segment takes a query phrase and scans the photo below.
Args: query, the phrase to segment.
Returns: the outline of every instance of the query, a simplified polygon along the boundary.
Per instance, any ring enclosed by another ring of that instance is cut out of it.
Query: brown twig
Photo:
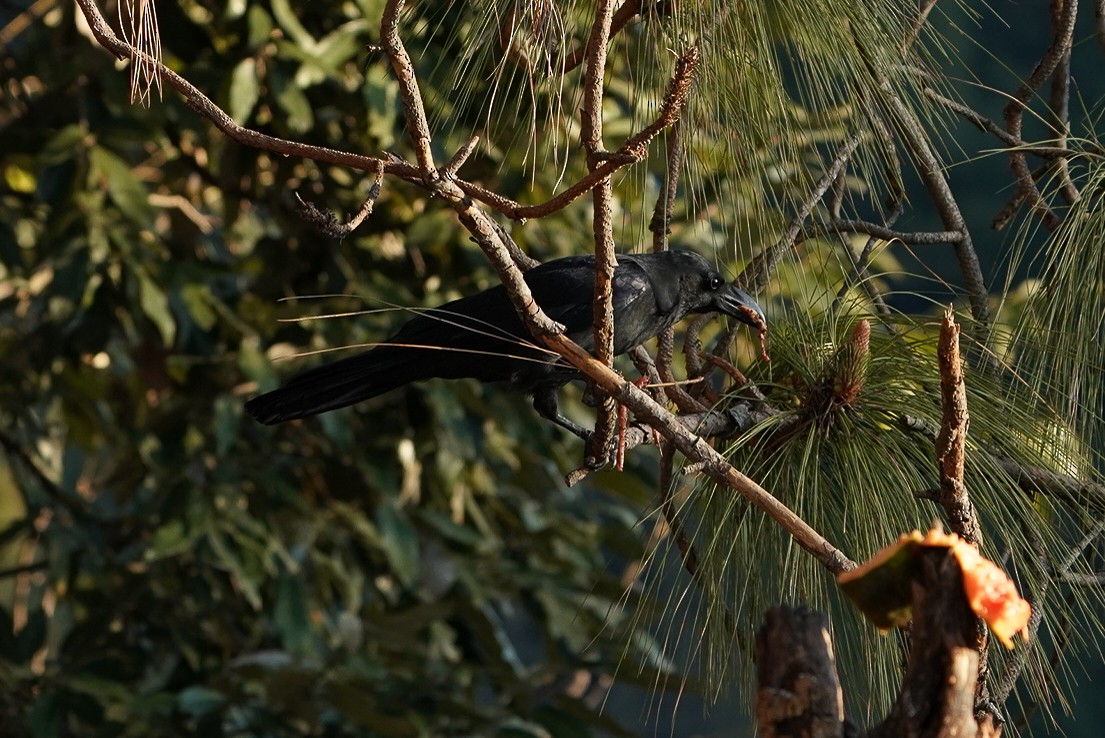
[[[982,534],[977,515],[969,496],[964,481],[964,473],[969,416],[963,368],[959,350],[960,327],[955,322],[953,311],[948,307],[943,318],[937,351],[941,377],[942,419],[935,447],[940,476],[940,486],[937,502],[942,508],[952,530],[966,541],[980,547],[982,543]],[[976,650],[982,656],[972,668],[972,675],[977,677],[976,703],[981,704],[988,699],[986,676],[988,671],[985,656],[989,633],[977,618],[972,618],[976,625],[975,642]]]
[[[913,25],[909,32],[903,40],[900,46],[902,56],[905,56],[920,34],[931,11],[936,4],[937,0],[921,0]]]
[[[450,160],[439,170],[442,176],[451,178],[455,178],[456,174],[459,169],[467,160],[475,150],[481,137],[474,135],[461,146]]]
[[[592,221],[595,256],[595,277],[593,306],[593,326],[596,360],[612,367],[614,352],[613,280],[616,263],[614,248],[611,200],[613,195],[611,177],[606,177],[592,189],[593,209]],[[602,137],[603,121],[602,112],[607,45],[609,41],[614,4],[614,0],[599,0],[587,45],[581,118],[581,140],[587,156],[588,169],[593,173],[599,165],[601,155],[605,153]],[[604,397],[598,405],[594,432],[588,442],[590,459],[601,462],[607,456],[615,430],[618,408],[611,398]]]
[[[959,349],[960,328],[956,323],[950,307],[944,314],[938,345],[938,356],[941,378],[942,420],[935,446],[941,481],[941,494],[939,503],[943,508],[952,530],[965,540],[977,546],[981,545],[982,538],[977,517],[964,483],[965,450],[969,419],[963,370]]]
[[[886,78],[868,56],[861,45],[861,51],[872,75],[877,79],[885,104],[916,163],[922,180],[947,230],[959,233],[958,239],[952,242],[969,300],[973,317],[979,328],[979,344],[987,345],[990,328],[990,312],[987,287],[968,227],[923,127]]]
[[[678,183],[682,166],[683,152],[681,123],[677,120],[669,129],[666,148],[666,163],[664,183],[658,195],[649,227],[653,235],[653,252],[658,253],[668,250],[668,239],[671,221],[678,190]],[[674,356],[674,327],[669,327],[660,333],[657,339],[656,367],[659,375],[667,385],[664,389],[666,396],[684,413],[702,412],[707,408],[675,381],[672,363]]]
[[[11,18],[9,22],[0,29],[0,53],[6,52],[10,43],[51,9],[58,4],[58,0],[35,0],[35,2],[20,13]]]
[[[955,243],[961,236],[959,232],[947,231],[914,232],[900,231],[872,222],[859,219],[839,219],[826,222],[813,224],[802,231],[795,243],[800,243],[808,239],[832,233],[859,233],[886,241],[895,241],[912,245],[938,245]]]
[[[1061,55],[1060,61],[1052,76],[1050,103],[1050,125],[1056,136],[1058,148],[1067,149],[1070,131],[1069,116],[1069,90],[1071,79],[1071,48],[1069,44]],[[1065,156],[1056,158],[1053,163],[1053,169],[1057,174],[1060,184],[1059,190],[1068,204],[1073,204],[1079,199],[1080,194],[1071,177],[1068,160]],[[1051,20],[1053,33],[1059,32],[1063,19],[1061,6],[1053,2],[1051,6]],[[1067,0],[1068,3],[1076,0]]]
[[[923,92],[925,96],[959,115],[967,120],[984,132],[990,133],[1000,140],[1006,147],[1015,148],[1025,153],[1047,159],[1070,157],[1074,152],[1064,146],[1053,146],[1033,144],[1011,134],[994,121],[969,107],[963,104],[941,95],[930,88],[925,88]],[[1094,151],[1101,153],[1099,147],[1092,147]]]
[[[1030,98],[1034,96],[1039,88],[1060,66],[1063,59],[1070,51],[1077,10],[1077,0],[1052,0],[1053,33],[1052,42],[1047,51],[1030,75],[1012,95],[1003,112],[1007,131],[1015,138],[1021,138],[1023,113]],[[1011,169],[1018,183],[1019,190],[1033,211],[1049,229],[1054,229],[1060,220],[1044,200],[1040,193],[1023,152],[1012,148],[1009,152]]]
[[[396,78],[399,83],[400,95],[409,132],[423,180],[428,186],[439,176],[433,158],[429,127],[412,61],[399,35],[398,28],[399,18],[406,0],[388,0],[383,11],[380,39],[380,47],[389,59]]]
[[[640,10],[641,6],[641,0],[628,0],[613,14],[608,31],[608,38],[612,37],[619,33]],[[585,59],[588,49],[588,44],[583,44],[564,57],[559,66],[560,70],[565,74],[579,66]]]
[[[381,191],[385,163],[381,161],[377,169],[373,184],[370,188],[365,200],[358,212],[345,222],[341,224],[333,212],[321,209],[312,203],[303,199],[297,192],[296,196],[300,215],[317,230],[329,236],[340,239],[344,238],[357,228],[373,211],[374,205]]]
[[[860,137],[853,133],[838,149],[833,159],[789,223],[780,239],[755,257],[743,271],[737,281],[747,291],[756,296],[765,289],[776,267],[786,253],[793,251],[798,237],[815,205],[819,202],[837,178],[848,160],[860,143]]]

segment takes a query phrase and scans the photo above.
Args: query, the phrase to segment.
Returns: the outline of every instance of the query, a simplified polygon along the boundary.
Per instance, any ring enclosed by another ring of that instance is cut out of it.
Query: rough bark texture
[[[756,714],[760,735],[769,738],[788,736],[805,736],[809,738],[838,738],[845,735],[843,700],[826,619],[822,614],[799,608],[778,607],[768,611],[764,624],[757,633],[755,650],[758,688],[756,703]]]

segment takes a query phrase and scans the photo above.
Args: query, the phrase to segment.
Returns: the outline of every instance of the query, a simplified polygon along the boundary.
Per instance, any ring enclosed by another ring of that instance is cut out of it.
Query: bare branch
[[[621,31],[629,22],[632,18],[640,12],[641,0],[627,0],[613,15],[609,26],[608,37],[612,37]],[[565,74],[579,66],[583,61],[589,48],[588,44],[584,44],[565,56],[560,65],[561,72]]]
[[[593,234],[595,250],[595,278],[593,308],[593,326],[596,360],[612,367],[614,352],[613,280],[616,263],[612,230],[612,183],[608,175],[592,189],[593,209]],[[609,40],[614,0],[599,0],[587,46],[581,119],[581,138],[587,157],[588,167],[593,173],[599,163],[599,156],[605,152],[602,139],[602,108],[606,62],[606,48]],[[599,462],[606,458],[614,434],[617,408],[611,398],[603,397],[598,407],[594,432],[589,441],[589,456]]]
[[[856,219],[838,219],[822,223],[816,223],[803,230],[796,240],[797,243],[830,233],[860,233],[886,241],[895,241],[912,245],[937,245],[954,243],[961,238],[961,233],[950,231],[915,232],[898,231],[873,222]]]
[[[398,34],[398,20],[406,0],[388,0],[382,17],[380,47],[388,57],[400,88],[400,94],[407,124],[423,181],[429,184],[439,176],[433,158],[429,128],[420,91],[412,62]]]
[[[953,531],[966,541],[977,546],[981,545],[982,538],[977,516],[968,495],[964,481],[965,451],[969,420],[962,363],[959,350],[960,327],[955,322],[951,308],[945,311],[938,346],[938,357],[941,376],[942,422],[936,441],[936,453],[941,479],[941,494],[938,502],[943,508]]]
[[[442,176],[453,178],[459,169],[467,160],[475,150],[481,138],[477,135],[473,135],[453,156],[440,171]]]
[[[668,237],[672,215],[677,194],[683,156],[682,125],[677,121],[670,126],[667,139],[665,179],[655,205],[649,228],[653,235],[653,251],[658,253],[668,250]],[[676,382],[672,368],[674,353],[674,327],[669,327],[660,333],[657,339],[656,367],[659,375],[666,384],[664,391],[668,398],[684,413],[700,412],[706,410],[706,406],[701,403]]]
[[[926,97],[956,113],[977,126],[980,130],[990,133],[1000,140],[1005,146],[1017,149],[1025,153],[1048,159],[1067,157],[1071,156],[1073,152],[1064,146],[1054,146],[1038,145],[1027,142],[1017,136],[1012,135],[991,119],[965,105],[939,94],[930,88],[925,88],[924,93]],[[1094,151],[1101,153],[1095,146]]]
[[[1054,9],[1058,3],[1059,10],[1053,10],[1053,35],[1051,45],[1032,73],[1013,94],[1011,99],[1004,109],[1004,116],[1007,132],[1017,138],[1021,137],[1023,114],[1029,99],[1034,96],[1039,88],[1056,70],[1070,51],[1077,10],[1077,0],[1052,0]],[[1010,166],[1016,178],[1021,193],[1037,216],[1041,217],[1046,227],[1052,229],[1058,225],[1059,219],[1043,199],[1023,153],[1015,149],[1009,151]]]
[[[931,11],[935,7],[937,0],[921,0],[913,26],[908,34],[903,40],[901,46],[901,52],[904,57],[916,40],[924,26]]]
[[[838,149],[832,161],[791,220],[779,241],[756,256],[743,271],[737,280],[744,289],[756,296],[765,288],[776,267],[786,253],[793,250],[804,223],[808,218],[814,207],[830,188],[843,169],[846,162],[859,145],[860,139],[857,134],[853,134]]]
[[[987,287],[968,227],[935,154],[920,123],[899,96],[885,76],[867,59],[870,71],[878,80],[884,103],[893,115],[893,119],[916,162],[921,177],[946,229],[961,234],[953,245],[971,306],[972,314],[980,329],[979,342],[984,346],[988,341],[990,326],[990,313]]]
[[[305,200],[297,192],[296,197],[299,206],[299,213],[305,220],[321,232],[332,237],[341,239],[347,236],[353,231],[373,212],[374,204],[380,193],[385,166],[382,160],[377,168],[376,177],[360,209],[346,223],[339,223],[335,214],[329,211],[323,210]]]
[[[1058,146],[1066,150],[1070,131],[1069,118],[1069,91],[1071,79],[1071,48],[1069,44],[1061,55],[1059,64],[1052,76],[1050,104],[1050,124],[1056,135]],[[1057,175],[1060,183],[1060,191],[1068,204],[1073,204],[1079,199],[1080,194],[1071,177],[1067,157],[1058,157],[1054,162],[1053,168]],[[1051,2],[1051,18],[1053,33],[1058,32],[1063,21],[1062,13],[1064,8],[1062,3]]]

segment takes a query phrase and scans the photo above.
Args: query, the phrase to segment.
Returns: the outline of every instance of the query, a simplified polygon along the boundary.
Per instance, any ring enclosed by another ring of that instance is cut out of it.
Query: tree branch
[[[1077,0],[1052,0],[1054,24],[1052,42],[1044,56],[1030,75],[1012,95],[1011,99],[1004,109],[1006,128],[1010,135],[1017,138],[1021,137],[1023,114],[1028,102],[1047,78],[1051,77],[1070,50],[1077,9]],[[1042,219],[1046,227],[1053,229],[1059,224],[1059,218],[1051,210],[1041,195],[1023,152],[1013,149],[1009,151],[1010,166],[1017,181],[1021,197],[1028,201],[1034,213]],[[1061,6],[1061,10],[1055,11],[1055,2]]]
[[[977,517],[964,483],[964,475],[966,440],[969,424],[969,417],[962,363],[959,350],[960,327],[955,323],[953,311],[949,308],[944,315],[937,350],[941,377],[942,423],[935,445],[941,481],[939,503],[944,510],[952,530],[969,543],[981,546],[982,536]]]
[[[596,360],[612,367],[614,354],[614,322],[612,292],[616,262],[612,232],[612,183],[608,175],[592,189],[593,217],[592,221],[595,256],[595,276],[593,308],[593,326]],[[581,119],[581,138],[587,158],[588,169],[593,173],[599,164],[601,155],[605,153],[602,138],[603,119],[602,114],[607,45],[609,41],[614,0],[599,0],[587,46]],[[606,459],[616,429],[617,409],[612,399],[603,396],[598,404],[594,432],[589,441],[589,457],[600,464]]]

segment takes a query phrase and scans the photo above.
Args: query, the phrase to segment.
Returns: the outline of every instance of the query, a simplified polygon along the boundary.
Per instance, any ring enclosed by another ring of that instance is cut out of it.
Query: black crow
[[[512,388],[532,394],[536,412],[585,438],[588,431],[559,414],[556,391],[566,383],[582,375],[554,353],[536,345],[516,313],[502,284],[433,309],[421,310],[386,342],[362,353],[306,371],[292,379],[283,387],[249,400],[244,407],[257,420],[266,425],[306,417],[353,404],[407,384],[427,378],[474,378],[482,382],[507,382]],[[721,312],[753,326],[764,326],[763,311],[748,294],[725,281],[701,255],[686,251],[618,256],[613,284],[614,354],[625,353],[692,313]],[[566,335],[587,351],[593,351],[593,306],[595,257],[575,256],[549,261],[523,274],[535,300],[550,318],[566,326]]]

